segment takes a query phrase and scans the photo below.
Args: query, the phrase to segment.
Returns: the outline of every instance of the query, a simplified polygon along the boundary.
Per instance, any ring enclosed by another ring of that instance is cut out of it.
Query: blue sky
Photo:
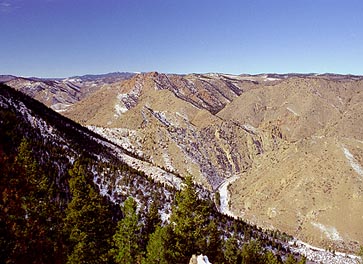
[[[102,73],[118,71],[155,71],[171,73],[220,72],[237,74],[275,72],[279,73],[296,72],[306,73],[311,72],[322,73],[327,72],[340,73],[363,74],[363,0],[251,0],[247,1],[213,0],[0,0],[0,74],[46,77],[63,77],[91,73]]]

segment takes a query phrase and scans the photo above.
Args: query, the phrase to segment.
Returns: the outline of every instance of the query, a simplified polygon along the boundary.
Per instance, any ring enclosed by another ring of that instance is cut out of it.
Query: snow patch
[[[343,240],[340,235],[336,228],[331,226],[326,226],[320,223],[312,222],[311,223],[312,225],[317,228],[320,229],[321,232],[325,234],[328,239],[336,241],[340,241]]]
[[[143,152],[141,151],[142,147],[140,142],[140,138],[137,132],[137,131],[132,130],[124,128],[106,128],[94,126],[87,126],[88,129],[96,133],[127,150],[138,155],[139,156],[143,156]],[[133,143],[131,143],[131,139]]]
[[[189,117],[185,114],[179,113],[181,112],[176,112],[176,115],[182,117],[185,121],[189,121],[188,118]]]
[[[171,159],[168,153],[167,152],[163,152],[162,157],[164,161],[164,163],[166,167],[169,171],[174,172],[175,170],[175,168],[173,167]]]
[[[296,116],[298,116],[300,115],[289,107],[285,108]]]
[[[235,217],[234,213],[232,211],[231,212],[229,207],[230,195],[228,191],[228,186],[239,178],[240,177],[236,175],[229,178],[222,183],[218,189],[218,191],[220,195],[220,209],[219,207],[220,212],[229,216],[234,217]]]
[[[128,97],[128,95],[126,94],[119,94],[117,95],[118,103],[116,103],[114,107],[115,113],[115,117],[119,117],[120,116],[124,113],[128,111],[128,109],[123,101],[123,99],[127,99]]]
[[[71,106],[71,104],[59,103],[55,103],[57,104],[53,104],[51,107],[54,111],[59,112],[57,113],[63,112],[67,110],[67,108]]]
[[[275,81],[280,79],[269,77],[264,77],[264,81]]]
[[[173,125],[171,121],[167,119],[166,112],[162,111],[154,111],[153,114],[161,123],[168,127],[172,125]]]
[[[167,212],[163,211],[160,213],[160,217],[163,223],[167,223],[169,220],[171,215],[171,211],[168,212],[170,213],[165,213]]]
[[[166,172],[162,169],[155,166],[145,161],[142,161],[138,159],[132,157],[125,154],[121,154],[121,159],[131,167],[135,169],[143,172],[154,180],[161,183],[164,183],[179,190],[181,189],[182,184],[182,180],[178,177],[170,173]]]
[[[338,99],[341,105],[344,105],[344,102],[341,97],[338,96]]]
[[[255,134],[257,133],[257,129],[253,126],[249,124],[244,124],[243,123],[242,128],[248,132]]]
[[[116,113],[115,116],[116,114],[116,117],[122,116],[120,115],[128,111],[127,107],[123,104],[115,104],[114,109]]]
[[[94,140],[107,147],[113,150],[115,155],[119,157],[121,161],[125,162],[128,165],[136,170],[144,172],[145,175],[160,183],[166,184],[180,191],[182,184],[182,179],[178,177],[173,174],[169,173],[158,167],[146,161],[139,160],[138,158],[131,157],[124,152],[117,143],[114,143],[118,140],[110,136],[106,137],[107,139],[113,142],[113,143],[106,142],[97,138],[93,138]],[[104,137],[105,137],[104,132],[107,128],[94,127],[90,126],[88,128]]]
[[[289,242],[291,252],[306,256],[307,259],[316,263],[342,264],[356,264],[360,258],[357,256],[349,254],[337,252],[333,253],[321,248],[315,247],[309,244],[303,242],[299,240],[294,240]]]
[[[78,78],[67,78],[62,80],[64,82],[81,82],[82,80]]]
[[[349,162],[352,168],[362,177],[363,177],[363,170],[359,163],[358,162],[351,153],[348,149],[343,146],[342,147],[343,151],[345,156]]]
[[[3,98],[3,100],[0,100],[0,107],[5,109],[9,108],[9,105],[5,103],[6,98],[2,96],[0,96],[0,98]]]

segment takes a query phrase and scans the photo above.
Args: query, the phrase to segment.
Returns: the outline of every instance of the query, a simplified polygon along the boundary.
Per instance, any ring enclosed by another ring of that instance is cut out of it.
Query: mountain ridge
[[[92,216],[96,217],[109,217],[114,229],[116,220],[122,218],[118,208],[114,203],[121,204],[131,195],[138,205],[142,224],[152,203],[157,202],[157,213],[161,215],[161,220],[166,224],[172,208],[171,204],[175,198],[178,187],[176,174],[171,182],[167,182],[165,175],[160,175],[159,179],[142,172],[142,168],[133,169],[125,157],[132,158],[122,147],[112,143],[72,121],[64,117],[24,94],[6,86],[0,84],[0,134],[2,135],[0,145],[0,153],[5,154],[0,157],[0,168],[5,174],[1,181],[10,180],[1,185],[3,200],[7,207],[13,196],[4,195],[16,192],[27,192],[26,185],[19,185],[20,189],[13,190],[12,186],[18,177],[27,175],[17,175],[19,167],[14,167],[14,174],[7,174],[13,155],[19,155],[17,144],[25,140],[29,142],[30,151],[36,160],[35,165],[47,171],[46,175],[49,182],[36,199],[30,201],[26,206],[37,205],[33,207],[38,210],[39,200],[43,198],[45,190],[52,190],[51,203],[61,201],[58,215],[48,215],[43,210],[40,219],[52,219],[56,217],[67,219],[64,215],[69,212],[65,208],[78,196],[70,194],[70,189],[77,192],[82,190],[83,185],[76,188],[69,182],[76,177],[74,173],[82,173],[75,168],[87,169],[86,177],[87,185],[86,191],[92,194],[94,188],[100,196],[107,200],[113,211],[112,215]],[[290,251],[287,241],[291,238],[285,234],[265,232],[242,221],[224,215],[217,212],[213,204],[211,194],[203,188],[196,186],[196,193],[201,201],[207,201],[211,209],[211,218],[216,219],[218,228],[226,239],[231,236],[232,231],[239,240],[245,244],[251,237],[263,241],[260,254],[270,249],[267,245],[271,244],[284,258]],[[60,263],[66,262],[67,251],[63,248],[45,255],[37,251],[26,252],[30,244],[24,242],[26,246],[18,251],[12,251],[13,244],[18,245],[23,242],[17,237],[13,237],[12,233],[17,226],[13,224],[12,214],[2,208],[1,227],[11,239],[5,241],[2,232],[1,243],[7,242],[1,252],[0,256],[2,260],[15,258],[19,253],[22,258],[34,259],[50,259],[44,263],[52,262],[53,257]],[[56,228],[55,239],[72,252],[73,248],[61,239],[63,232],[67,233],[67,229],[62,226],[58,226],[61,220],[47,223],[52,226],[50,230]],[[32,242],[35,246],[46,241],[43,236],[32,236]],[[27,228],[48,228],[43,222],[36,225],[31,222]],[[38,217],[23,215],[18,216],[25,221]],[[91,233],[86,233],[98,242],[104,236],[96,237]],[[82,207],[82,211],[95,205],[93,199],[92,204]],[[56,250],[50,242],[46,245],[51,249]],[[98,221],[92,218],[92,226]],[[244,236],[242,232],[248,232],[248,238]],[[113,229],[105,231],[111,233]],[[82,217],[83,221],[89,218]],[[300,257],[298,252],[294,255]],[[81,161],[82,167],[78,167]]]
[[[251,75],[204,74],[175,75],[152,72],[135,75],[130,79],[103,87],[67,108],[63,114],[119,144],[156,167],[163,168],[183,176],[191,174],[208,189],[215,191],[228,178],[238,174],[239,179],[229,186],[231,209],[235,214],[263,227],[275,227],[295,235],[304,240],[321,246],[347,250],[356,249],[363,236],[358,229],[362,221],[359,217],[360,208],[361,184],[356,176],[356,169],[363,165],[361,140],[362,130],[358,124],[363,123],[361,106],[362,76],[327,74],[271,74]],[[343,219],[338,215],[351,215],[351,228],[346,227]],[[299,202],[293,209],[289,202],[296,193]],[[263,196],[272,197],[270,204],[264,202]],[[300,189],[291,189],[291,183],[298,183]],[[333,175],[339,163],[339,177]],[[337,229],[338,237],[327,231]],[[284,207],[289,208],[290,215],[282,212]],[[280,198],[275,200],[273,193],[279,193]],[[305,192],[309,193],[310,198],[303,196]],[[334,178],[335,185],[328,182]],[[324,186],[324,191],[319,190],[319,186]],[[354,190],[350,196],[349,190]]]

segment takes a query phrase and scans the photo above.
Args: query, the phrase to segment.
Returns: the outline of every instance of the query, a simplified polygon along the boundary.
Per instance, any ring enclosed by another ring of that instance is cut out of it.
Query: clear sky
[[[296,72],[303,73],[347,73],[363,75],[363,0],[202,0],[0,0],[0,74],[46,77],[63,77],[91,73],[104,73],[118,71],[156,71],[170,73],[219,72],[238,74],[275,72],[280,73]]]

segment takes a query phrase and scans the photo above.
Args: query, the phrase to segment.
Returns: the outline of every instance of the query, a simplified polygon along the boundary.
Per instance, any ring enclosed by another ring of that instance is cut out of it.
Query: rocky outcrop
[[[198,264],[197,260],[197,256],[193,254],[189,262],[189,264]]]
[[[193,254],[189,262],[189,264],[212,264],[209,261],[207,256],[202,255],[202,254],[197,256]]]

